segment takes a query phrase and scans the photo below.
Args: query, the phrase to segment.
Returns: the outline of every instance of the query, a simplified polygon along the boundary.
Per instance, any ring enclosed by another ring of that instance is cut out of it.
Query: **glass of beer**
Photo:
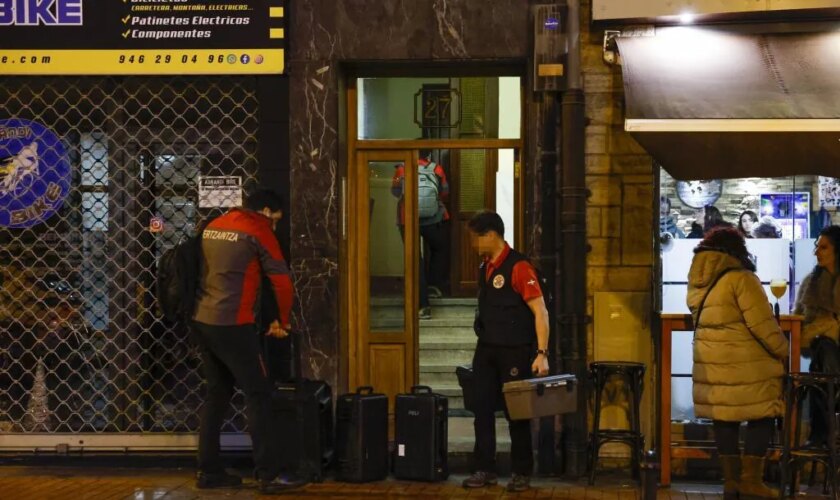
[[[779,320],[780,316],[780,312],[779,299],[784,296],[787,290],[787,281],[784,279],[773,279],[770,283],[770,288],[771,292],[776,298],[776,302],[774,306],[774,310],[777,321]]]

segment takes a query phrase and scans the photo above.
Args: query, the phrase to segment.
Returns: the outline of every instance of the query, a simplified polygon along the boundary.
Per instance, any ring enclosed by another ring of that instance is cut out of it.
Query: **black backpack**
[[[201,235],[206,224],[198,230],[196,235],[183,237],[176,245],[166,250],[158,260],[156,286],[156,295],[160,310],[165,320],[172,323],[189,321],[194,311],[200,269]]]

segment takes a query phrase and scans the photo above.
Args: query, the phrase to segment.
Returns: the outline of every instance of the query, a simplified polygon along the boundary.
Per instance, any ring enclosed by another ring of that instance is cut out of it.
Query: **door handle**
[[[347,239],[347,207],[346,184],[346,177],[341,177],[341,227],[342,239],[345,240]]]

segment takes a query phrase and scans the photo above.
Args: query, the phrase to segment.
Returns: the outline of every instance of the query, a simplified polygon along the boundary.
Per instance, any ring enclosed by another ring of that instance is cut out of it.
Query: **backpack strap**
[[[694,329],[695,333],[699,326],[699,320],[706,301],[712,290],[721,278],[725,275],[731,271],[740,270],[737,268],[730,268],[723,271],[716,276],[703,298],[697,311],[696,318],[694,318]]]

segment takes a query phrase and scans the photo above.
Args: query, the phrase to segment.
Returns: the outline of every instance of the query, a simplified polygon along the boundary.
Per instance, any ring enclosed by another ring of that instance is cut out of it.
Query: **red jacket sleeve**
[[[511,284],[512,288],[527,302],[531,300],[542,296],[542,292],[539,283],[536,271],[532,265],[526,261],[520,261],[515,264],[512,271]]]
[[[289,270],[278,241],[268,225],[266,225],[258,232],[257,237],[259,244],[259,250],[260,264],[263,271],[269,279],[273,287],[280,317],[281,326],[285,327],[290,325],[290,317],[293,301],[293,286],[290,276]]]

